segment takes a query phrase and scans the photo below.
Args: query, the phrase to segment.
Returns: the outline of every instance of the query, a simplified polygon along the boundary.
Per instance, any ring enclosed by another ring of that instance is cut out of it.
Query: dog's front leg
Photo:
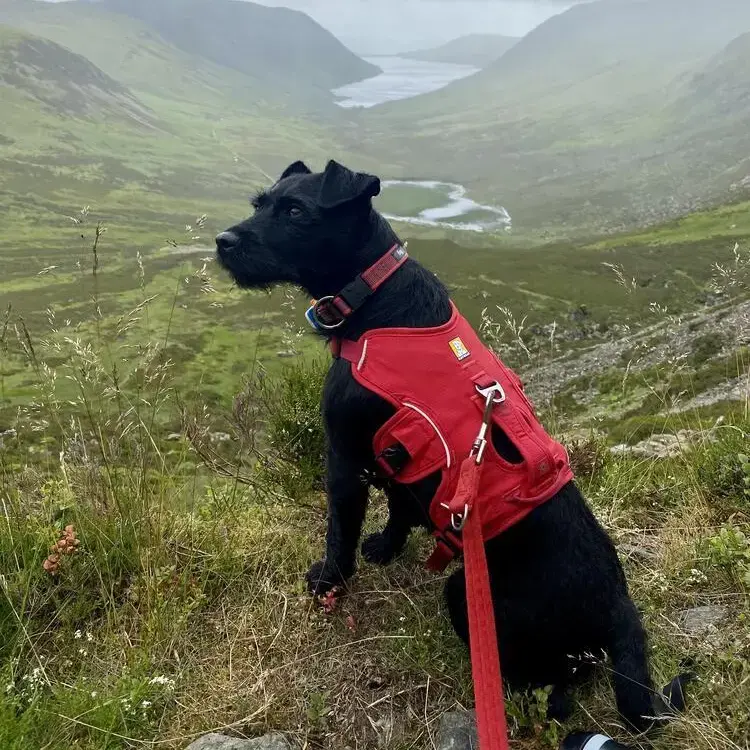
[[[327,478],[328,502],[328,520],[325,558],[313,565],[307,575],[307,583],[312,594],[321,595],[344,583],[353,575],[356,565],[356,553],[365,516],[368,497],[368,485],[358,464],[343,455],[342,451],[331,445],[328,451]]]

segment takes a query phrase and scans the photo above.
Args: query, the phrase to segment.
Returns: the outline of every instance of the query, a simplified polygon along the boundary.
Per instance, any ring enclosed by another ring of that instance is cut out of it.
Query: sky
[[[435,46],[467,33],[494,33],[511,36],[522,36],[551,16],[582,0],[246,0],[266,5],[290,7],[305,12],[334,34],[345,44],[360,55],[394,54]],[[47,0],[55,3],[66,0]]]
[[[348,46],[359,54],[390,54],[434,46],[461,35],[472,33],[495,33],[513,36],[522,36],[543,21],[573,4],[573,0],[253,0],[268,5],[292,7],[305,12],[331,31]]]

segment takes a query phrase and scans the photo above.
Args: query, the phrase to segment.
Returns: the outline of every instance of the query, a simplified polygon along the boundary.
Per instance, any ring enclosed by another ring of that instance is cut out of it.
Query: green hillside
[[[148,23],[99,4],[80,2],[48,3],[35,0],[11,0],[0,6],[0,22],[52,40],[84,56],[112,77],[139,92],[146,92],[164,100],[192,101],[206,107],[243,109],[283,105],[297,111],[306,110],[331,102],[330,93],[319,88],[314,65],[302,69],[288,65],[272,78],[269,68],[255,50],[247,50],[247,73],[212,62],[194,49],[184,50],[166,39]],[[277,32],[284,37],[283,25]],[[340,52],[337,41],[333,48]]]
[[[707,157],[693,145],[695,135],[708,125],[701,117],[686,120],[670,107],[687,93],[693,75],[741,32],[750,29],[750,5],[726,0],[690,0],[688,4],[665,0],[644,3],[595,3],[578,5],[542,24],[486,69],[433,94],[376,108],[365,115],[373,148],[401,161],[404,175],[461,181],[477,194],[507,207],[519,231],[546,227],[564,231],[613,229],[659,220],[690,209],[723,188],[717,173],[740,154],[746,131],[738,122],[730,125],[717,152]],[[741,76],[743,66],[729,61]]]
[[[691,78],[683,88],[683,97],[679,103],[688,114],[692,110],[696,113],[710,114],[715,118],[710,125],[715,127],[724,124],[725,118],[732,119],[746,115],[750,106],[750,31],[735,39],[724,49],[712,58],[697,72]]]
[[[110,90],[130,91],[155,126],[146,139],[142,134],[142,123],[123,117],[114,127],[74,118],[70,113],[45,109],[40,101],[14,90],[3,103],[0,188],[4,197],[0,211],[19,220],[24,232],[33,233],[25,218],[34,214],[37,228],[59,212],[71,213],[86,203],[143,221],[152,213],[156,227],[169,206],[200,216],[225,199],[239,200],[288,163],[290,156],[322,160],[339,151],[329,127],[302,118],[301,113],[330,107],[330,94],[303,82],[319,80],[312,65],[304,73],[287,68],[295,83],[280,91],[276,80],[266,79],[267,66],[258,64],[255,74],[244,74],[178,48],[141,20],[113,12],[99,4],[71,2],[53,4],[28,0],[12,0],[0,6],[0,22],[56,43],[87,60],[110,78]],[[67,75],[50,56],[38,61],[34,78]],[[15,75],[5,59],[3,76]]]
[[[84,57],[74,53],[49,40],[33,36],[24,32],[0,25],[0,85],[4,91],[3,100],[10,106],[11,96],[29,98],[42,105],[49,111],[60,115],[90,117],[98,119],[111,117],[143,124],[150,124],[151,115],[123,84],[109,77]]]
[[[180,49],[218,64],[264,80],[275,87],[296,90],[311,86],[328,91],[332,88],[375,75],[379,72],[376,67],[362,60],[348,50],[330,33],[305,14],[285,8],[273,8],[237,0],[119,0],[101,0],[103,7],[140,19]]]
[[[0,223],[12,229],[0,236],[0,255],[6,270],[0,287],[3,309],[9,304],[35,326],[43,319],[45,307],[66,308],[73,319],[91,294],[81,283],[80,269],[90,251],[89,238],[83,243],[80,221],[101,220],[106,227],[106,304],[111,312],[128,306],[140,283],[135,254],[153,259],[151,288],[160,295],[170,288],[181,256],[169,254],[168,243],[209,245],[212,235],[250,210],[246,198],[296,158],[323,164],[333,155],[356,165],[357,159],[340,147],[329,124],[301,115],[305,110],[326,111],[330,97],[320,90],[308,97],[278,91],[260,67],[255,77],[180,50],[143,22],[98,6],[75,2],[50,4],[27,0],[0,5],[0,22],[13,25],[0,33],[0,89],[3,113],[0,119]],[[363,168],[375,168],[374,161],[359,160]]]
[[[452,40],[438,47],[406,53],[402,56],[412,59],[429,62],[469,65],[482,68],[498,59],[513,46],[518,42],[518,38],[494,34],[470,34]]]

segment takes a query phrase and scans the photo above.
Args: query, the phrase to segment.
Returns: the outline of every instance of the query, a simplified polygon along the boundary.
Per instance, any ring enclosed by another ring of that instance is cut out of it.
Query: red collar
[[[335,296],[327,296],[314,302],[305,315],[314,328],[322,333],[330,333],[344,324],[349,317],[365,303],[367,299],[379,289],[408,259],[408,254],[404,247],[395,243],[379,260],[358,276]]]

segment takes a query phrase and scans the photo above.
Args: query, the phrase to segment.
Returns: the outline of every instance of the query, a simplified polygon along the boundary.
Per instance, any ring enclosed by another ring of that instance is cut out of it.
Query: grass
[[[252,487],[208,473],[185,442],[163,442],[154,412],[176,408],[176,394],[158,369],[137,401],[120,392],[121,407],[92,378],[79,383],[85,393],[79,418],[49,443],[49,459],[37,465],[25,457],[15,464],[2,458],[2,493],[5,518],[0,543],[4,575],[0,614],[4,690],[0,703],[0,736],[3,746],[21,750],[66,744],[91,749],[152,745],[177,749],[208,729],[252,737],[272,729],[288,732],[298,746],[430,747],[441,713],[457,704],[471,705],[470,674],[466,653],[451,631],[440,598],[440,581],[420,569],[428,540],[414,539],[404,559],[386,571],[364,566],[339,611],[326,615],[302,592],[302,574],[320,552],[325,516],[322,500],[314,489],[288,499],[266,475]],[[653,747],[740,748],[750,739],[741,689],[750,672],[750,655],[741,624],[750,614],[748,594],[747,470],[739,455],[747,440],[747,423],[737,423],[699,453],[662,463],[608,458],[602,447],[593,472],[580,478],[601,518],[617,541],[647,545],[657,555],[648,561],[626,558],[630,582],[651,636],[656,679],[666,683],[683,657],[695,658],[701,678],[690,694],[690,710],[658,739]],[[605,667],[594,684],[580,695],[580,706],[570,727],[531,725],[518,710],[529,702],[516,695],[510,707],[520,747],[540,748],[572,726],[596,728],[637,744],[619,729]],[[706,639],[687,638],[677,625],[682,608],[716,602],[728,606],[727,621]],[[53,576],[43,566],[65,527],[80,541],[73,553],[61,555]],[[234,411],[231,455],[248,447],[246,425]],[[383,522],[384,505],[376,500],[367,527],[373,529]],[[315,395],[315,379],[306,378],[308,399]],[[81,371],[83,362],[71,359],[69,372]]]
[[[27,300],[23,321],[13,307],[0,322],[3,449],[0,453],[0,676],[0,746],[20,750],[66,745],[92,750],[138,747],[180,748],[210,729],[250,737],[274,730],[286,732],[298,747],[431,748],[443,712],[473,703],[468,655],[450,628],[440,594],[442,581],[421,568],[431,543],[418,534],[396,565],[383,570],[363,565],[348,596],[333,613],[324,613],[303,591],[303,574],[322,551],[326,509],[320,489],[322,442],[318,400],[324,362],[314,340],[297,335],[298,298],[281,290],[269,295],[239,293],[212,278],[210,266],[172,246],[128,258],[125,229],[105,231],[90,212],[64,232],[81,237],[62,268],[33,279],[17,274],[14,304]],[[654,748],[689,747],[699,750],[738,750],[750,741],[743,696],[750,672],[750,647],[744,626],[750,616],[750,515],[747,414],[740,408],[701,449],[662,461],[612,456],[597,438],[571,445],[580,483],[622,552],[633,592],[650,632],[655,679],[666,684],[686,656],[695,659],[700,678],[690,692],[689,711],[654,741]],[[598,729],[641,748],[623,729],[613,707],[610,675],[603,664],[595,681],[579,694],[576,715],[563,727],[540,720],[544,695],[509,697],[509,714],[517,747],[542,750],[574,728]],[[490,304],[464,260],[473,251],[480,266],[491,250],[468,246],[459,257],[449,241],[410,242],[410,251],[440,268],[475,317]],[[534,294],[516,292],[516,313],[533,299],[538,316],[569,302],[556,287],[555,247],[521,256],[515,248],[517,278],[539,268]],[[611,268],[582,285],[593,308],[635,317],[641,302],[624,293],[619,303]],[[726,619],[706,637],[688,637],[679,625],[682,610],[698,604],[726,605]],[[728,365],[700,331],[690,355],[700,357],[708,371]],[[377,530],[385,521],[384,501],[375,495],[366,530]],[[601,379],[600,390],[616,402],[620,378],[615,370]],[[32,299],[48,289],[54,314],[34,315]],[[562,262],[586,264],[606,250],[586,248]],[[562,432],[582,416],[558,411],[550,417]],[[187,240],[213,232],[209,220],[193,221]],[[704,428],[704,417],[689,412],[680,417],[684,426]],[[644,264],[653,256],[646,246],[628,257]],[[281,349],[301,352],[291,364],[275,355]],[[507,275],[499,292],[506,301],[512,289]],[[121,253],[108,244],[123,231]],[[655,370],[642,376],[672,382]],[[664,419],[646,411],[632,419]]]

